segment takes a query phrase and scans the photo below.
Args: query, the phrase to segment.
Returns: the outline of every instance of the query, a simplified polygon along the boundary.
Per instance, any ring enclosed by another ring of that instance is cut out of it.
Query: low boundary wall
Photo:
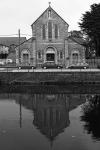
[[[31,84],[36,84],[49,83],[53,84],[54,82],[54,84],[59,83],[63,84],[72,83],[94,83],[99,84],[100,82],[100,71],[94,72],[96,71],[85,71],[87,72],[83,71],[84,72],[80,71],[70,71],[66,72],[60,71],[62,72],[58,71],[60,72],[53,71],[51,72],[49,71],[41,72],[35,71],[37,72],[0,72],[0,82],[3,84],[12,84],[16,83]]]

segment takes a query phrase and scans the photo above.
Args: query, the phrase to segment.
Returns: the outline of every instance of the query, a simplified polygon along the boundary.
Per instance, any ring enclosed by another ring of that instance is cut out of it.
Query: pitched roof
[[[69,24],[56,12],[50,5],[37,19],[33,22],[31,26],[37,22],[38,20],[46,11],[51,10],[56,14],[69,26]]]
[[[83,38],[79,37],[75,37],[71,36],[67,39],[71,40],[70,39],[75,42],[81,45],[85,46],[86,44],[86,42]]]
[[[20,46],[21,49],[21,47],[28,48],[28,45],[32,44],[33,38],[32,36],[31,38],[30,38],[26,40],[21,43],[20,44],[20,45],[18,45],[14,48],[18,48]]]
[[[0,45],[4,45],[9,47],[9,46],[14,44],[15,45],[17,46],[19,43],[19,37],[0,37]],[[25,40],[26,42],[26,37],[20,37],[20,43],[24,42]]]

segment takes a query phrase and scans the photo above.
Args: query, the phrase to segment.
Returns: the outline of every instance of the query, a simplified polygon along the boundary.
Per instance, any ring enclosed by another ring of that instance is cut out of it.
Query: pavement
[[[100,72],[100,69],[93,69],[95,68],[91,69],[92,68],[86,69],[23,69],[9,68],[0,68],[0,72]]]

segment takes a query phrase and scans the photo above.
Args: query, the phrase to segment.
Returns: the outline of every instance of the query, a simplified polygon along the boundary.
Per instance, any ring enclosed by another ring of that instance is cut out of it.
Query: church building
[[[59,15],[53,9],[49,4],[49,6],[37,19],[31,26],[32,30],[32,38],[29,39],[20,44],[15,50],[16,50],[16,61],[17,65],[30,65],[40,68],[44,65],[44,66],[49,64],[50,65],[56,65],[64,67],[62,68],[67,68],[72,65],[76,65],[85,64],[85,48],[83,42],[73,38],[68,34],[68,28],[69,26],[67,22]]]

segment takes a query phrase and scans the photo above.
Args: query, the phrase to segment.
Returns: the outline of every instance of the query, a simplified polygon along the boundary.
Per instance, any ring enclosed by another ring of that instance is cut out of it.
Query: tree
[[[83,14],[81,21],[80,23],[79,21],[79,24],[83,32],[90,38],[89,43],[91,50],[94,49],[96,50],[96,55],[99,56],[100,56],[100,3],[98,4],[94,4],[89,7],[91,8],[90,11],[85,12],[85,14]]]
[[[81,121],[84,121],[84,129],[87,130],[87,133],[92,135],[93,138],[99,140],[100,140],[100,96],[98,95],[87,95],[86,100],[87,98],[87,102],[83,105],[82,106],[82,112],[83,112],[81,117]]]

